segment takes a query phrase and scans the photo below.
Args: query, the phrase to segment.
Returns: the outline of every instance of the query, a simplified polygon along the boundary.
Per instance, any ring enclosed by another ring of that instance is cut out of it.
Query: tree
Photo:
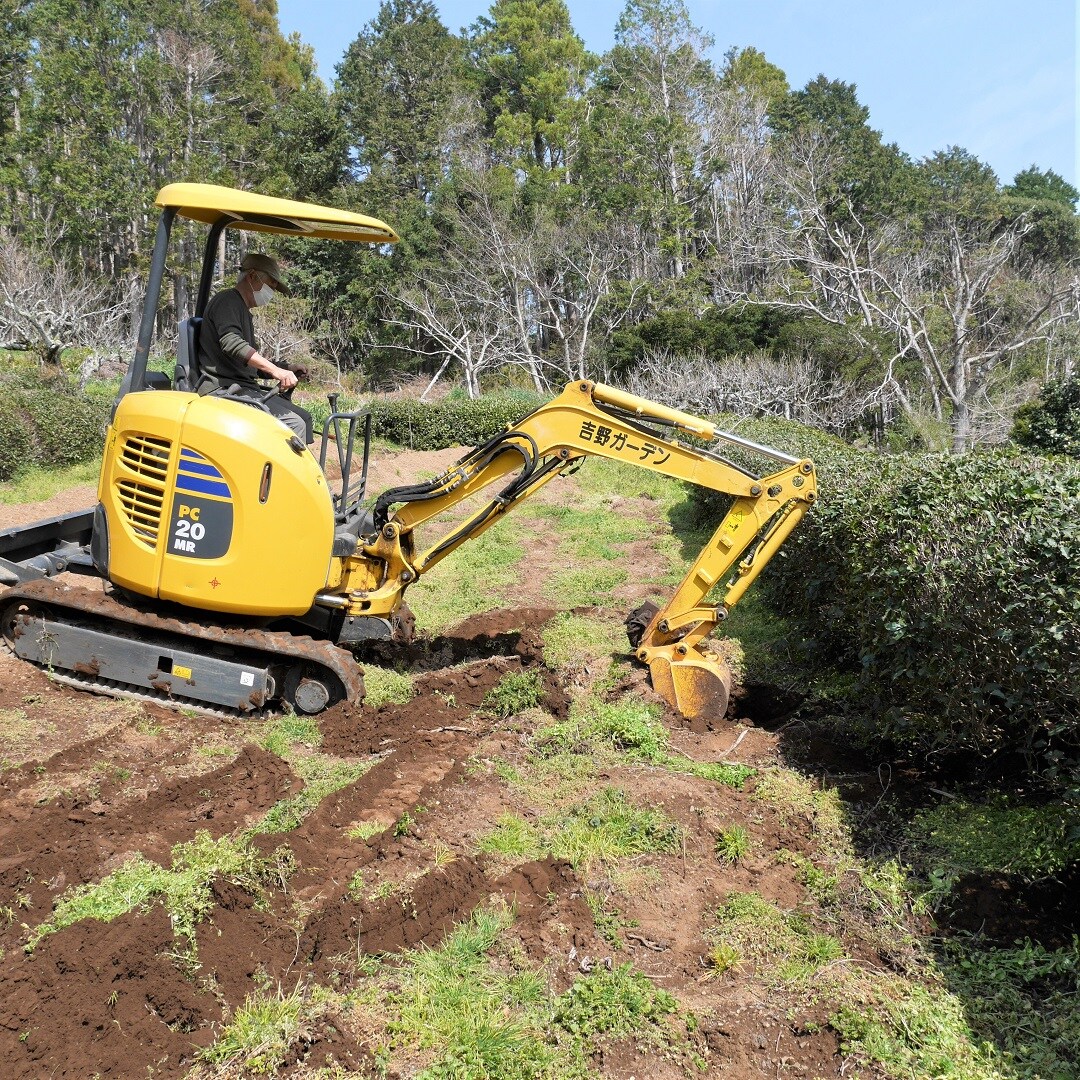
[[[768,109],[775,109],[785,101],[791,92],[786,75],[780,68],[768,61],[763,53],[752,47],[740,49],[733,47],[725,53],[725,61],[721,78],[721,87],[730,92],[749,93],[762,100]]]
[[[108,288],[103,284],[75,271],[57,259],[58,243],[25,245],[7,231],[0,231],[0,348],[33,352],[44,366],[58,367],[63,350],[75,346],[90,346],[96,351],[114,351],[122,337],[124,308],[111,299]]]
[[[486,130],[497,161],[521,172],[527,184],[543,187],[552,183],[570,183],[575,178],[575,158],[585,114],[584,91],[593,60],[573,28],[565,0],[494,0],[489,17],[481,17],[472,29],[469,45],[479,89]]]
[[[1069,378],[1047,383],[1036,400],[1028,403],[1017,411],[1012,435],[1017,443],[1044,453],[1058,453],[1080,458],[1080,372],[1074,372]]]
[[[1034,164],[1016,175],[1012,185],[1005,189],[1005,193],[1033,200],[1043,200],[1059,203],[1075,211],[1080,197],[1080,192],[1057,173],[1049,169],[1041,172]]]
[[[911,163],[895,144],[884,145],[880,133],[869,126],[869,109],[858,100],[856,86],[820,75],[801,89],[773,102],[769,114],[770,126],[781,141],[816,142],[828,146],[833,163],[829,176],[830,190],[821,189],[831,215],[841,218],[850,206],[858,217],[865,219],[868,215],[891,216],[908,212],[915,192],[914,176]]]
[[[954,450],[963,451],[971,444],[973,413],[1002,365],[1034,344],[1047,341],[1055,327],[1080,315],[1080,286],[1075,271],[1021,262],[1022,243],[1032,224],[1024,215],[1003,221],[991,172],[965,151],[954,149],[930,158],[920,167],[925,207],[918,219],[882,219],[860,207],[853,193],[838,208],[835,148],[828,140],[787,140],[784,154],[776,156],[766,199],[773,213],[754,219],[740,238],[737,258],[765,267],[766,279],[750,294],[734,274],[727,277],[730,299],[765,301],[809,313],[847,330],[880,364],[885,384],[891,385],[907,409],[912,408],[903,372],[930,391],[936,411],[951,424]]]
[[[716,77],[706,54],[713,40],[692,24],[683,0],[629,0],[616,26],[614,47],[603,59],[593,100],[596,106],[590,129],[590,183],[594,190],[616,187],[624,196],[641,232],[642,251],[656,251],[668,277],[678,282],[686,276],[696,250],[693,240],[695,214],[707,190],[712,148],[705,140],[705,122]],[[611,196],[597,196],[600,205]]]
[[[380,203],[393,194],[395,203],[407,197],[427,201],[443,175],[445,166],[445,133],[458,81],[462,45],[446,30],[431,0],[383,0],[375,19],[366,25],[349,47],[336,75],[335,100],[351,143],[355,175],[377,190]]]

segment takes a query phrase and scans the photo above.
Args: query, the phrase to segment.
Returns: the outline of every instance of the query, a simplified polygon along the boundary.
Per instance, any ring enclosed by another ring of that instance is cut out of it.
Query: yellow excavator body
[[[124,396],[107,431],[98,498],[108,525],[108,577],[113,583],[138,594],[204,610],[250,616],[279,617],[306,613],[326,580],[334,531],[334,516],[326,479],[316,460],[281,423],[269,414],[238,402],[186,393],[152,391]]]

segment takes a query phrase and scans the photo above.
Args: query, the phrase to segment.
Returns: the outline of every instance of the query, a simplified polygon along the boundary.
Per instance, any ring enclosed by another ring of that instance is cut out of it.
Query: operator
[[[197,391],[203,395],[238,397],[260,403],[308,444],[313,441],[311,414],[282,395],[296,386],[299,377],[307,371],[300,365],[276,364],[258,351],[251,309],[265,305],[277,293],[288,295],[276,260],[265,254],[249,253],[243,258],[236,286],[218,293],[207,304],[199,334],[199,364],[203,376]],[[279,392],[268,397],[265,389],[256,381],[259,375],[277,381]]]

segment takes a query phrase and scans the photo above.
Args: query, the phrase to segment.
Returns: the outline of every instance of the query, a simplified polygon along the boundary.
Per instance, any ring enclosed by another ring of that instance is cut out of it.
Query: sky
[[[685,0],[693,23],[714,38],[713,60],[719,65],[728,48],[753,46],[784,71],[795,89],[820,75],[857,85],[859,101],[870,110],[870,125],[917,160],[949,146],[962,146],[992,167],[1004,184],[1030,165],[1052,170],[1080,189],[1077,130],[1080,102],[1078,0],[755,0]],[[315,51],[320,75],[330,84],[346,47],[377,14],[379,0],[277,0],[282,33],[296,31]],[[600,54],[610,48],[625,0],[567,0],[574,27],[589,49]],[[483,0],[435,0],[443,22],[458,33],[491,9]]]

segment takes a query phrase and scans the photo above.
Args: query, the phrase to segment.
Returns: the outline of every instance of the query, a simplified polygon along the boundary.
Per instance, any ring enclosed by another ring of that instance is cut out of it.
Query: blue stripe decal
[[[187,457],[199,460],[204,460],[202,455],[188,448],[181,448],[181,457]]]
[[[231,493],[227,484],[180,474],[177,477],[175,486],[177,490],[183,491],[194,492],[227,498],[231,498]]]
[[[207,462],[181,461],[179,468],[182,474],[200,475],[209,476],[218,479],[223,479],[222,475],[216,467]]]

